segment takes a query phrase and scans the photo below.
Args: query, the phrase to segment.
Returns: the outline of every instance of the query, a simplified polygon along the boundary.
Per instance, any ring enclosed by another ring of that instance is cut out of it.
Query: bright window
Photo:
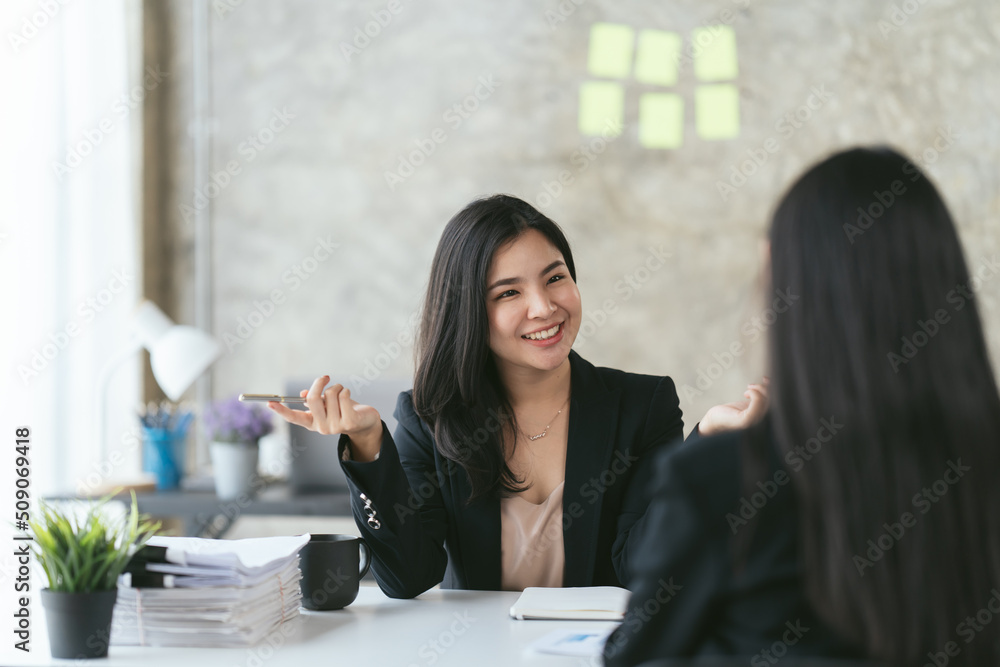
[[[35,497],[52,492],[76,492],[83,482],[131,477],[139,471],[139,452],[129,435],[137,431],[134,411],[139,399],[139,356],[117,369],[109,390],[107,456],[99,456],[95,390],[100,369],[127,341],[127,324],[142,289],[139,261],[139,191],[143,76],[141,56],[141,3],[136,0],[90,0],[86,2],[5,2],[1,10],[4,39],[0,73],[5,98],[2,123],[3,175],[0,184],[0,270],[7,295],[6,326],[0,327],[0,346],[7,358],[3,387],[4,442],[12,439],[15,425],[31,427],[31,479]],[[8,476],[13,461],[5,461],[0,468]]]

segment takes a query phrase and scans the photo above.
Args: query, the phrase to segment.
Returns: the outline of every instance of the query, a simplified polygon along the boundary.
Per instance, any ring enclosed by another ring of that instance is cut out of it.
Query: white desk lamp
[[[129,344],[109,361],[100,372],[96,396],[96,407],[99,423],[98,435],[101,460],[105,458],[107,452],[106,433],[106,395],[112,374],[125,361],[144,348],[149,351],[153,375],[158,384],[171,401],[177,401],[184,392],[221,354],[221,345],[207,334],[191,326],[177,325],[169,318],[151,301],[145,300],[138,306],[131,323]]]

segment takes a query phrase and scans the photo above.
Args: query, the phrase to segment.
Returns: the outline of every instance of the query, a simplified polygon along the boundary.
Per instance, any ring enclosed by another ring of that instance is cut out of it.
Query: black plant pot
[[[47,588],[41,590],[41,600],[45,611],[52,658],[98,658],[107,657],[113,611],[117,596],[117,589],[86,592],[55,592]]]

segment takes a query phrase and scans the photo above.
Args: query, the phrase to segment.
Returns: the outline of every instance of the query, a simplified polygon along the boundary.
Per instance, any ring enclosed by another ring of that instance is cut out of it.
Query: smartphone
[[[285,396],[261,394],[239,394],[239,401],[260,401],[267,402],[272,401],[282,403],[305,403],[305,398],[296,396]]]

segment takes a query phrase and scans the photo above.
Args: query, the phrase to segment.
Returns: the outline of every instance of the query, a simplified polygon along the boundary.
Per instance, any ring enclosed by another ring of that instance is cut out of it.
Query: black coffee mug
[[[370,564],[370,549],[361,538],[350,535],[328,534],[312,534],[309,542],[299,552],[301,573],[302,607],[313,610],[335,610],[344,608],[353,602],[358,595],[360,580],[368,571]]]

